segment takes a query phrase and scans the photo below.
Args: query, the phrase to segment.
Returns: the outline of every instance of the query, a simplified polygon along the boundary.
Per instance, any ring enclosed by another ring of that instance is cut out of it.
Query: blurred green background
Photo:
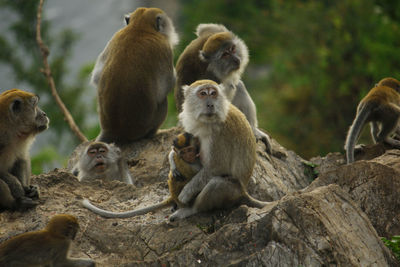
[[[193,32],[199,23],[222,23],[244,40],[250,51],[250,62],[244,74],[243,79],[258,109],[259,126],[266,131],[283,146],[294,151],[306,159],[335,151],[342,151],[347,130],[354,117],[357,104],[370,88],[382,78],[389,76],[400,79],[400,2],[380,0],[314,1],[288,1],[278,0],[262,1],[216,0],[208,1],[183,0],[175,2],[178,11],[173,19],[181,40],[175,51],[176,58],[195,36]],[[17,18],[6,31],[0,32],[0,63],[9,65],[12,69],[15,80],[26,84],[41,96],[41,106],[49,114],[53,133],[41,150],[33,156],[32,164],[34,174],[44,171],[49,161],[56,161],[61,166],[65,164],[67,156],[79,142],[72,134],[51,97],[50,90],[44,77],[38,73],[42,65],[35,38],[36,12],[39,0],[0,0],[0,7],[14,13]],[[44,17],[42,37],[51,49],[51,66],[59,93],[80,127],[88,138],[94,138],[99,130],[97,121],[89,118],[96,114],[96,99],[85,99],[84,94],[89,89],[88,78],[94,62],[79,67],[78,75],[72,81],[64,79],[68,71],[67,62],[75,41],[79,39],[79,33],[68,29],[49,34],[53,21]],[[163,128],[175,127],[177,115],[172,91],[169,97],[169,113]],[[368,129],[364,129],[361,142],[369,142]],[[65,142],[60,148],[60,135]],[[158,1],[149,1],[154,5]]]

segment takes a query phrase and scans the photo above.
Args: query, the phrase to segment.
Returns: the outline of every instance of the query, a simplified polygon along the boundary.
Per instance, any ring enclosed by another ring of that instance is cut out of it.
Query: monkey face
[[[203,110],[202,115],[210,118],[214,116],[215,114],[215,107],[214,103],[218,96],[218,92],[214,87],[210,86],[211,87],[204,87],[198,90],[197,93],[197,97],[202,101],[203,105]]]
[[[185,162],[190,163],[195,163],[195,162],[199,156],[197,149],[195,146],[187,146],[189,147],[185,147],[181,149],[180,148],[179,155]]]
[[[3,93],[1,96],[8,99],[4,100],[9,102],[9,116],[11,122],[17,130],[17,134],[22,138],[26,137],[32,134],[36,134],[47,129],[48,127],[49,120],[45,112],[42,111],[38,106],[39,97],[33,94],[16,89],[12,89]]]
[[[99,173],[104,172],[107,168],[107,160],[108,148],[105,146],[96,144],[91,146],[87,149],[87,156],[88,156],[91,163],[90,164],[91,168],[95,171],[93,172]]]

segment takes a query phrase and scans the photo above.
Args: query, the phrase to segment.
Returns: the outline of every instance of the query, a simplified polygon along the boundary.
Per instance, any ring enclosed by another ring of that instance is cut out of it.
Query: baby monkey
[[[179,135],[174,139],[173,144],[171,151],[169,155],[170,171],[168,177],[168,184],[171,197],[175,203],[174,202],[173,211],[178,207],[182,207],[185,205],[179,201],[178,197],[183,188],[194,175],[199,171],[202,166],[201,164],[199,155],[200,151],[200,144],[198,139],[189,133],[185,132],[185,133]]]
[[[139,209],[120,213],[107,211],[96,207],[86,199],[83,200],[83,205],[90,210],[104,217],[113,218],[126,218],[144,214],[164,208],[169,206],[173,206],[173,210],[186,206],[178,200],[178,197],[183,188],[202,167],[199,156],[200,146],[199,139],[188,133],[184,133],[179,135],[173,140],[173,145],[168,157],[170,165],[170,171],[168,177],[168,184],[170,195],[167,199],[154,205]]]

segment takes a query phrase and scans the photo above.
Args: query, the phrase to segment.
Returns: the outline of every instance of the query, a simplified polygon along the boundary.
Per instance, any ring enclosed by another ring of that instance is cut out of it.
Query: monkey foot
[[[17,209],[22,210],[24,210],[32,208],[38,205],[39,203],[40,202],[30,199],[32,198],[26,197],[22,197],[17,200]]]
[[[34,185],[30,185],[30,186],[24,188],[25,192],[25,196],[32,199],[39,199],[39,192],[38,187]]]

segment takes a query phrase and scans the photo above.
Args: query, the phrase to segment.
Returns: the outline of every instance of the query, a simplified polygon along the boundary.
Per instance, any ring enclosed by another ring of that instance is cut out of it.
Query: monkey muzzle
[[[103,158],[96,158],[96,163],[94,167],[97,172],[101,172],[105,170],[106,169],[106,165]]]
[[[49,121],[50,121],[46,113],[38,108],[37,109],[36,123],[37,127],[36,127],[38,132],[41,132],[47,129],[48,127]]]

